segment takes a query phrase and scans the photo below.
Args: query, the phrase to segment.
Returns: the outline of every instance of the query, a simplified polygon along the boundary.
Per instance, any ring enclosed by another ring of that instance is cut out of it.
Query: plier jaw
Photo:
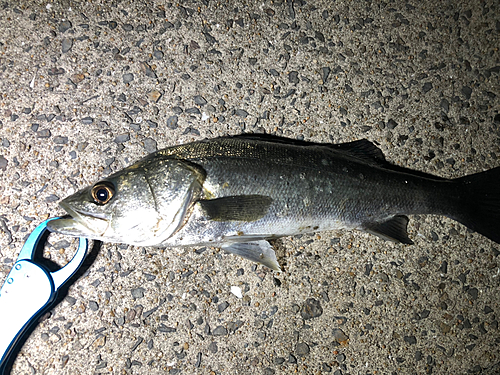
[[[88,239],[79,238],[79,246],[71,261],[58,271],[50,272],[43,266],[35,262],[35,255],[45,244],[41,242],[47,231],[47,222],[59,218],[51,218],[40,224],[30,235],[24,245],[15,264],[10,271],[0,291],[0,375],[4,374],[9,357],[16,344],[30,325],[51,307],[61,286],[70,279],[83,263],[89,247]]]

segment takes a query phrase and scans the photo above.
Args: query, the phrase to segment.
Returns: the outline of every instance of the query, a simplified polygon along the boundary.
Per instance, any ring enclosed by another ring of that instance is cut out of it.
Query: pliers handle
[[[0,375],[4,374],[9,357],[16,344],[28,327],[50,308],[57,295],[58,290],[67,280],[71,278],[83,263],[88,249],[88,240],[84,238],[79,238],[79,246],[72,260],[62,268],[55,272],[51,272],[41,265],[36,263],[34,259],[36,252],[45,246],[41,241],[47,230],[47,222],[59,218],[51,218],[39,225],[29,236],[22,249],[16,262],[7,277],[0,291]]]

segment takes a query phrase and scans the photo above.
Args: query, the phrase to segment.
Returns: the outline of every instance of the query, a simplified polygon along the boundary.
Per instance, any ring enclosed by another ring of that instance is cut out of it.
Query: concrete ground
[[[178,1],[5,1],[0,2],[0,282],[10,270],[28,233],[45,218],[62,214],[58,200],[155,150],[179,143],[245,132],[263,132],[312,141],[337,143],[366,138],[380,145],[388,161],[451,179],[498,166],[500,125],[500,6],[497,0],[472,1]],[[181,250],[134,247],[107,243],[94,249],[64,299],[45,316],[26,341],[13,366],[12,374],[459,374],[500,372],[500,258],[499,245],[442,216],[410,217],[409,231],[414,246],[393,244],[361,232],[339,231],[283,239],[279,247],[284,272],[276,273],[213,248]],[[75,252],[70,237],[50,235],[45,257],[63,266]]]

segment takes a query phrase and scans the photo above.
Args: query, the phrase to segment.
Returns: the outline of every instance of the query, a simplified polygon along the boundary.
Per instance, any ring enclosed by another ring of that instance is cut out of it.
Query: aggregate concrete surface
[[[102,1],[76,2],[66,1],[0,1],[0,282],[4,281],[27,235],[45,218],[62,214],[58,200],[158,149],[195,140],[245,132],[268,133],[307,141],[340,143],[365,138],[377,143],[391,163],[451,178],[498,167],[500,124],[500,5],[497,0],[471,1],[177,1]],[[491,374],[500,373],[500,290],[499,245],[447,218],[435,216],[412,216],[408,227],[414,246],[391,243],[358,231],[339,231],[284,238],[278,245],[283,272],[278,273],[210,247],[185,250],[136,247],[106,243],[94,250],[60,303],[44,316],[19,351],[11,374]],[[50,235],[44,258],[63,266],[72,256],[75,241],[68,237]]]

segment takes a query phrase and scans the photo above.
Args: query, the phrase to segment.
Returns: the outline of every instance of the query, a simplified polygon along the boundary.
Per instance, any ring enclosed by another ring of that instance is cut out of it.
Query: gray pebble
[[[144,288],[139,287],[139,288],[132,289],[131,292],[132,296],[136,299],[139,299],[144,297]]]
[[[472,300],[477,300],[479,292],[477,288],[469,288],[467,291],[467,292],[470,296]]]
[[[48,75],[51,76],[57,75],[61,75],[65,73],[65,70],[62,68],[51,68],[49,69],[48,70]],[[44,118],[45,120],[45,116],[43,114]]]
[[[175,106],[177,107],[173,107],[172,110],[174,113],[174,114],[178,115],[183,113],[183,109],[181,107]]]
[[[156,79],[157,77],[156,73],[152,70],[150,66],[146,64],[144,64],[146,68],[145,69],[145,73],[147,77],[154,78]]]
[[[332,335],[336,342],[337,341],[339,343],[344,343],[349,339],[347,335],[340,329],[338,328],[334,328],[332,331]]]
[[[202,353],[200,352],[198,352],[197,357],[196,364],[195,362],[195,367],[198,368],[201,366]]]
[[[115,137],[114,142],[120,144],[126,142],[130,140],[130,135],[127,133],[123,134],[122,134]]]
[[[229,303],[226,301],[218,305],[218,312],[221,313],[227,309],[229,307]]]
[[[240,328],[242,327],[244,323],[240,320],[235,321],[237,322],[229,322],[228,325],[228,330],[231,332],[235,332]]]
[[[167,124],[166,124],[168,128],[173,130],[178,128],[178,118],[175,114],[174,116],[170,116],[167,120]]]
[[[328,78],[330,74],[331,69],[328,67],[323,67],[322,70],[322,78],[323,84],[326,84]]]
[[[273,375],[275,374],[275,370],[271,368],[268,367],[264,369],[263,374],[266,375]]]
[[[56,195],[52,194],[50,195],[45,198],[45,202],[47,203],[51,203],[54,202],[59,201],[60,198]]]
[[[275,357],[273,361],[274,364],[276,365],[280,365],[284,363],[285,362],[285,358],[281,357]]]
[[[204,35],[207,42],[207,43],[211,44],[211,45],[216,43],[217,42],[216,38],[215,38],[210,34],[207,32],[202,32],[203,36]]]
[[[208,349],[210,352],[214,354],[217,353],[218,349],[217,344],[216,342],[213,342],[209,345]]]
[[[432,82],[426,82],[423,86],[422,90],[423,90],[424,93],[426,93],[430,91],[433,87],[433,86]]]
[[[57,136],[52,140],[57,144],[67,144],[68,142],[68,137],[62,136]]]
[[[195,96],[194,99],[195,104],[202,106],[206,104],[207,104],[207,103],[206,99],[201,96],[197,95],[199,96]]]
[[[176,332],[176,328],[172,327],[168,327],[163,324],[159,324],[161,325],[157,329],[161,332],[167,333],[171,333]]]
[[[424,319],[428,317],[430,315],[430,311],[426,309],[424,309],[424,310],[420,312],[419,317],[420,315],[420,319]]]
[[[296,71],[291,71],[288,75],[289,82],[293,84],[295,84],[299,83],[298,72]]]
[[[121,93],[117,98],[118,101],[122,102],[126,102],[127,98],[126,100],[126,95],[123,93]]]
[[[143,272],[143,274],[147,281],[152,281],[157,277],[154,275],[150,274]]]
[[[189,108],[185,110],[186,113],[191,114],[195,114],[200,115],[201,113],[199,109],[195,107],[191,108]]]
[[[387,127],[392,130],[393,129],[395,129],[398,125],[399,124],[392,119],[389,119],[387,123]]]
[[[483,312],[484,310],[484,314],[488,314],[493,312],[494,311],[490,308],[492,307],[486,306],[485,305]]]
[[[162,51],[156,50],[153,53],[153,57],[158,60],[159,60],[163,59],[164,55],[164,53]]]
[[[270,69],[269,72],[272,76],[278,77],[279,75],[279,73],[274,69]]]
[[[155,312],[158,310],[158,306],[154,308],[144,312],[143,315],[143,317],[144,319],[149,317],[150,316]]]
[[[79,142],[77,145],[77,150],[80,152],[84,151],[87,146],[88,146],[88,142]]]
[[[106,367],[107,365],[107,361],[103,361],[99,363],[98,363],[95,368],[96,370],[98,369],[102,369]]]
[[[146,138],[144,141],[144,147],[147,152],[150,153],[157,151],[157,143],[154,139],[150,138]]]
[[[85,117],[80,120],[82,124],[87,125],[89,125],[93,123],[94,121],[95,120],[91,117]]]
[[[140,107],[136,106],[133,107],[133,108],[127,111],[127,114],[130,116],[136,115],[140,113],[141,111],[142,113],[142,109]]]
[[[448,263],[447,261],[443,261],[439,269],[440,272],[444,274],[446,274],[448,269]]]
[[[60,23],[58,28],[59,32],[63,33],[65,32],[72,27],[72,23],[68,20],[65,20]]]
[[[95,301],[89,301],[89,308],[93,311],[97,311],[99,308],[98,303]]]
[[[64,38],[62,41],[62,53],[66,53],[67,52],[72,48],[73,44],[73,40],[68,38]]]
[[[4,156],[0,155],[0,170],[5,171],[7,167],[8,161]]]
[[[109,21],[107,26],[112,30],[114,30],[117,26],[117,22],[115,21]]]
[[[69,303],[68,304],[71,306],[75,305],[76,301],[76,299],[75,298],[71,296],[67,296],[66,298],[65,296],[65,300]]]
[[[124,74],[122,78],[123,78],[123,82],[126,84],[132,82],[134,79],[134,75],[131,73],[128,73]]]
[[[411,345],[413,345],[417,343],[416,337],[412,335],[413,336],[404,336],[404,341]]]
[[[131,31],[135,28],[130,24],[125,24],[123,25],[122,26],[123,30],[126,31]]]
[[[136,341],[133,346],[132,346],[130,350],[131,352],[135,351],[138,347],[144,340],[142,337],[138,337]]]
[[[304,320],[307,320],[321,316],[323,312],[323,310],[319,301],[313,298],[310,298],[306,300],[302,306],[301,311],[301,315]]]
[[[237,109],[235,112],[236,115],[244,118],[248,116],[248,112],[242,109]]]
[[[440,105],[444,112],[447,113],[449,112],[449,101],[445,99],[442,99],[440,103]]]
[[[214,330],[212,334],[214,335],[212,336],[223,336],[228,334],[227,329],[223,326],[217,326]]]
[[[297,343],[296,350],[296,354],[300,356],[304,356],[310,353],[310,349],[307,343],[299,342],[301,343]]]
[[[463,86],[461,90],[462,93],[468,101],[471,98],[472,90],[471,88],[467,86]]]

